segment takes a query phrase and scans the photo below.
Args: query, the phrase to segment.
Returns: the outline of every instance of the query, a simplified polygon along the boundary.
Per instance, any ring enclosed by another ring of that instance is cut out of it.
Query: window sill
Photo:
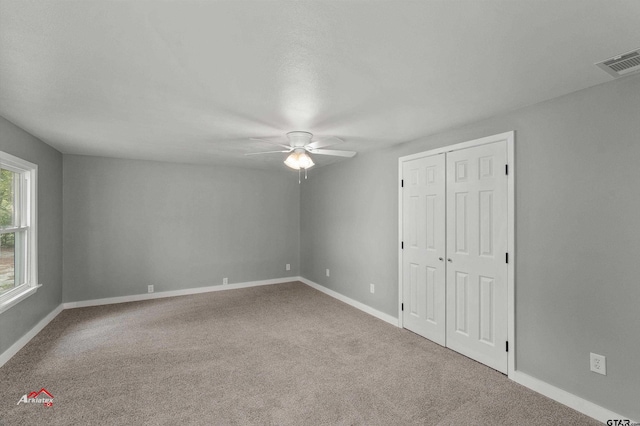
[[[42,284],[38,284],[30,287],[24,291],[0,303],[0,314],[6,311],[28,297],[36,292],[38,288],[42,286]]]

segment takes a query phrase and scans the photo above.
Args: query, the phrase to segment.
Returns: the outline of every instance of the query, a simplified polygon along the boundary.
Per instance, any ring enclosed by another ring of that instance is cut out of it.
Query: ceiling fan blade
[[[354,156],[358,153],[357,152],[351,151],[331,150],[319,149],[313,149],[308,151],[313,154],[328,155],[332,156],[349,157],[349,158]]]
[[[266,139],[256,138],[250,138],[250,140],[257,141],[265,142],[270,144],[279,146],[287,149],[292,148],[288,145],[285,145],[278,142],[270,141]]]
[[[250,153],[246,153],[244,154],[245,156],[256,155],[266,154],[277,153],[288,153],[292,150],[279,150],[277,151],[267,151]]]
[[[334,145],[345,142],[343,140],[337,137],[333,136],[329,136],[320,139],[311,143],[305,146],[311,149],[316,149]]]

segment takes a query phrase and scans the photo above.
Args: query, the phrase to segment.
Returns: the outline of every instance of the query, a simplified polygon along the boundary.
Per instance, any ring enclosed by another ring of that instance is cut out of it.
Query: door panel
[[[402,299],[404,304],[403,319],[404,327],[442,345],[445,345],[445,306],[446,302],[445,291],[445,263],[442,259],[445,255],[445,154],[440,154],[403,163],[403,233],[404,249],[402,253],[403,292]]]
[[[502,167],[507,161],[506,143],[497,142],[447,153],[447,248],[447,312],[446,341],[448,347],[502,372],[507,373],[507,354],[504,347],[507,337],[507,266],[505,260],[507,249],[507,179]]]

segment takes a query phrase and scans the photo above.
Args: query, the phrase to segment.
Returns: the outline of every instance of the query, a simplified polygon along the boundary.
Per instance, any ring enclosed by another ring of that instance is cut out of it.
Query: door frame
[[[507,244],[509,256],[509,262],[507,266],[507,288],[508,298],[507,302],[508,318],[507,322],[509,347],[508,358],[508,378],[516,371],[515,358],[517,347],[515,332],[515,209],[515,155],[514,151],[515,131],[507,132],[451,145],[405,156],[399,158],[398,181],[398,202],[399,214],[398,243],[398,327],[403,328],[402,304],[403,300],[403,273],[402,269],[403,259],[402,239],[403,235],[403,193],[402,189],[403,169],[403,163],[409,161],[421,158],[502,141],[506,142],[508,171],[507,178]]]

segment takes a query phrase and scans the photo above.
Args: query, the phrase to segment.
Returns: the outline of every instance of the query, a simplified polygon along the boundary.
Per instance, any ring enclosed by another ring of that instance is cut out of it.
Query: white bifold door
[[[402,225],[403,323],[404,327],[502,372],[507,373],[507,354],[505,346],[508,334],[507,313],[508,302],[507,283],[507,177],[505,171],[507,160],[506,141],[500,141],[420,158],[403,163]]]

